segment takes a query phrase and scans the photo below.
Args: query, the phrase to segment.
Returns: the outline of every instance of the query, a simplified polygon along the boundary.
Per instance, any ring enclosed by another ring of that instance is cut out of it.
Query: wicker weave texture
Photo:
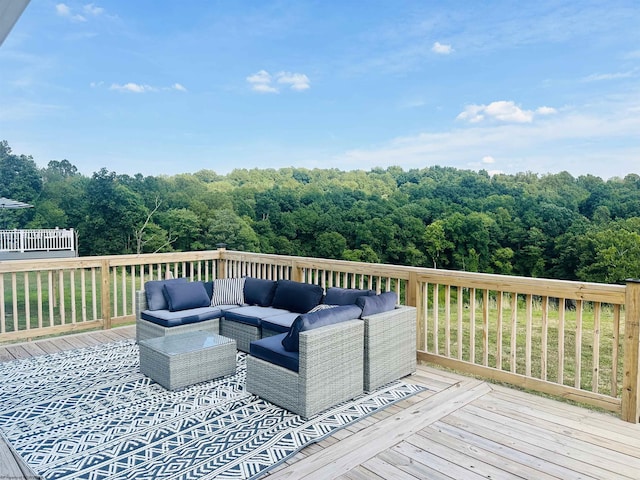
[[[415,372],[416,368],[416,308],[403,306],[390,311],[362,318],[365,324],[364,351],[364,391],[372,391],[385,384]]]
[[[229,375],[234,374],[236,369],[236,346],[234,340],[215,335],[216,341],[214,345],[203,347],[180,353],[171,353],[164,348],[163,342],[158,339],[150,339],[139,343],[140,359],[140,371],[169,390],[176,390],[197,383]],[[185,334],[175,335],[170,338],[189,345],[211,336],[205,332],[189,332]]]
[[[220,334],[226,337],[232,338],[236,340],[238,350],[249,353],[249,344],[253,341],[261,338],[261,331],[260,327],[227,320],[222,318],[220,322]]]
[[[297,373],[262,360],[249,356],[247,360],[247,390],[270,402],[278,405],[304,417],[308,418],[332,406],[355,397],[363,392],[363,367],[364,323],[358,320],[353,320],[300,333],[300,367]]]

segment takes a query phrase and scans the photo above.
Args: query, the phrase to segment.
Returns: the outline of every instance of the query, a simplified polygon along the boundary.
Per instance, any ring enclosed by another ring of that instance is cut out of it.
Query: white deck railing
[[[73,229],[57,229],[0,230],[0,252],[18,252],[22,253],[26,252],[47,251],[76,251],[76,237]]]

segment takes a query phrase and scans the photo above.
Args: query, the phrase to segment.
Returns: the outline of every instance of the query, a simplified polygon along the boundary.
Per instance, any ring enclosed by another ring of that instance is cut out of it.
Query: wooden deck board
[[[497,385],[492,385],[450,372],[420,365],[416,374],[405,380],[425,386],[426,390],[304,449],[286,462],[264,475],[268,480],[305,478],[355,480],[416,480],[426,478],[439,480],[491,478],[498,479],[526,478],[538,480],[565,479],[624,479],[639,478],[640,466],[640,425],[625,423],[615,416]],[[0,346],[0,361],[6,361],[135,337],[135,327],[129,326],[106,331],[94,331],[18,344]],[[29,478],[12,456],[10,447],[0,442],[0,478]]]

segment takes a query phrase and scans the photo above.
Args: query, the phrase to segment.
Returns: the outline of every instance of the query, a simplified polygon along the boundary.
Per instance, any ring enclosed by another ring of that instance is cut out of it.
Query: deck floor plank
[[[499,445],[492,445],[488,448],[484,448],[470,439],[468,435],[460,431],[453,432],[441,427],[441,423],[437,422],[413,436],[409,440],[414,446],[435,451],[434,444],[440,444],[450,449],[455,450],[468,456],[478,465],[485,463],[490,465],[498,470],[487,477],[492,479],[503,478],[527,478],[539,480],[552,480],[558,478],[528,465],[527,458],[515,456],[511,457],[498,453],[502,450]]]
[[[568,443],[590,456],[598,456],[603,458],[605,462],[613,461],[619,464],[627,464],[637,471],[640,471],[640,453],[634,444],[620,443],[621,435],[615,440],[598,435],[592,428],[590,433],[572,428],[557,422],[564,420],[557,417],[537,418],[523,413],[509,404],[501,401],[492,396],[489,400],[485,399],[479,400],[469,411],[494,421],[499,421],[513,428],[517,427],[536,434],[540,438]],[[499,411],[500,420],[495,414]]]
[[[623,478],[619,473],[617,477],[612,477],[612,472],[602,468],[585,463],[577,458],[574,449],[569,446],[550,442],[546,443],[532,435],[524,434],[520,431],[516,431],[508,425],[499,425],[490,420],[478,417],[466,410],[456,412],[441,421],[445,423],[455,426],[464,431],[471,432],[485,439],[500,445],[510,447],[508,452],[530,456],[529,462],[536,463],[536,459],[540,459],[536,467],[550,474],[557,474],[551,471],[563,472],[561,478]]]

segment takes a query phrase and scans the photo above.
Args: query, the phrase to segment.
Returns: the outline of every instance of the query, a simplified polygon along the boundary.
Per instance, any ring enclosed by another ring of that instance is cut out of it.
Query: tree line
[[[67,160],[51,160],[45,168],[39,168],[30,156],[13,154],[6,140],[0,143],[0,195],[33,204],[36,208],[2,213],[0,228],[76,228],[81,256],[214,249],[220,242],[235,250],[409,265],[511,275],[616,283],[640,276],[640,176],[636,174],[606,180],[590,175],[575,177],[566,172],[541,175],[529,172],[507,175],[437,166],[405,170],[399,167],[352,171],[294,168],[268,169],[237,169],[223,176],[211,170],[168,176],[121,175],[103,168],[88,178]]]

